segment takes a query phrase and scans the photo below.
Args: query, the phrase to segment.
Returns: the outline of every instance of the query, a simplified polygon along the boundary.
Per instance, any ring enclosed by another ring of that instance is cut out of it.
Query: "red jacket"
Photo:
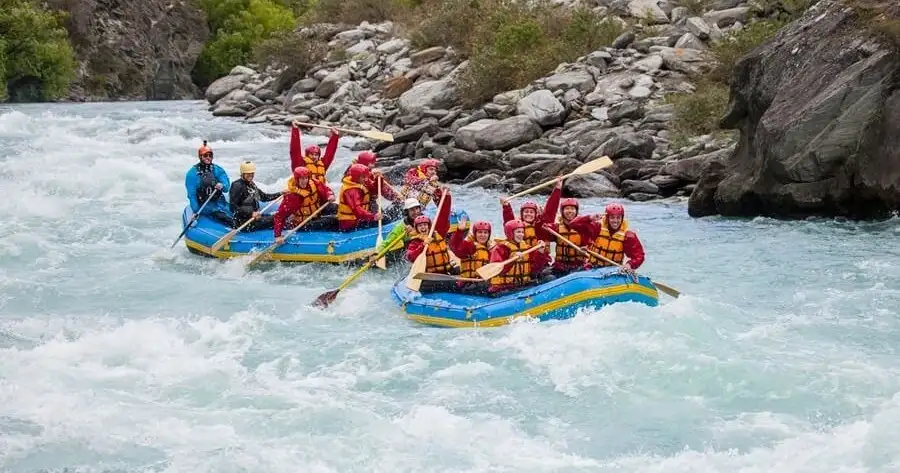
[[[536,218],[533,224],[537,238],[548,243],[555,241],[555,236],[545,231],[542,227],[543,223],[554,222],[561,197],[561,187],[557,186],[551,193],[544,207],[543,211],[538,211]],[[516,218],[511,206],[507,201],[502,207],[503,222],[505,223]],[[543,250],[537,250],[536,253],[543,253]]]
[[[440,235],[445,238],[450,228],[450,211],[452,203],[452,199],[450,193],[448,193],[445,202],[436,217],[435,233]],[[421,253],[425,247],[423,239],[418,238],[408,241],[406,252],[406,259],[410,262],[414,262]],[[463,232],[455,232],[458,233],[465,233]]]
[[[641,242],[635,233],[628,229],[625,234],[625,239],[623,243],[623,249],[628,262],[632,269],[636,269],[641,266],[645,258],[645,254]],[[596,221],[590,215],[578,216],[570,222],[570,226],[577,231],[582,234],[586,241],[591,242],[599,235],[601,228],[600,222]]]
[[[290,142],[289,148],[290,152],[291,166],[290,171],[292,172],[297,167],[305,166],[303,159],[303,152],[301,138],[301,134],[298,128],[292,126]],[[338,145],[339,135],[332,133],[329,138],[326,148],[322,156],[322,163],[327,172],[334,159]]]
[[[503,262],[511,256],[511,250],[506,246],[502,244],[495,244],[490,251],[490,262],[492,263]],[[498,285],[490,284],[489,282],[488,292],[492,293],[514,288],[516,286],[511,284]],[[532,252],[528,255],[530,264],[535,265],[534,256],[540,252],[540,249]],[[507,271],[511,268],[514,263],[506,265],[500,275],[506,274]],[[534,274],[533,269],[531,274]]]
[[[381,183],[381,193],[383,197],[389,200],[396,200],[397,196],[387,179],[382,176]],[[364,184],[369,190],[373,198],[378,194],[378,177],[373,173],[368,176]],[[349,177],[349,168],[356,162],[355,158],[345,170],[343,177]]]
[[[352,188],[345,191],[342,196],[345,204],[351,208],[358,220],[339,220],[339,230],[344,231],[350,231],[357,227],[357,221],[372,221],[376,220],[376,213],[371,212],[362,204],[363,190]]]
[[[287,218],[295,212],[299,210],[301,205],[301,200],[299,195],[295,193],[289,192],[284,195],[280,204],[274,216],[274,236],[277,238],[281,236],[284,224]],[[310,185],[315,185],[317,189],[317,193],[319,198],[319,206],[323,205],[328,199],[334,196],[333,192],[328,186],[323,183],[315,182],[310,179]]]

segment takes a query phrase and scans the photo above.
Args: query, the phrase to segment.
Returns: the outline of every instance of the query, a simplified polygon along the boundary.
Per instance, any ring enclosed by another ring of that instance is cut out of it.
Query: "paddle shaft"
[[[326,203],[317,209],[299,224],[285,233],[283,237],[285,240],[295,233],[303,226],[315,217],[319,213],[327,207],[329,203]],[[246,264],[248,266],[259,260],[264,255],[272,251],[277,247],[281,245],[277,241],[270,245],[261,252],[253,256],[253,258]]]
[[[603,156],[580,166],[571,172],[560,177],[562,180],[572,176],[596,171],[613,164],[611,160],[606,156]],[[548,186],[554,183],[559,178],[554,178],[543,183],[515,194],[505,199],[507,201],[530,193],[534,191]]]
[[[174,248],[174,247],[186,233],[187,231],[199,217],[202,211],[205,207],[213,198],[219,191],[219,189],[215,189],[205,201],[201,206],[199,210],[193,215],[192,215],[191,219],[177,238],[169,248]]]
[[[546,245],[542,240],[539,244],[525,251],[518,255],[509,258],[501,262],[489,263],[483,266],[476,271],[482,279],[487,280],[502,273],[506,265],[515,261],[527,254],[542,248]],[[487,273],[487,276],[483,273]]]
[[[412,274],[423,272],[427,267],[427,250],[433,236],[440,214],[442,208],[446,200],[447,192],[443,192],[437,208],[437,212],[426,237],[423,241],[423,247],[419,255],[412,264],[408,275],[406,284],[408,288],[414,291],[418,291],[421,285],[421,281],[412,279]]]
[[[374,257],[370,259],[358,270],[349,277],[337,288],[319,295],[314,302],[314,305],[326,306],[336,298],[339,292],[347,287],[362,274],[372,266],[376,260],[389,252],[392,246],[403,238],[403,234],[399,234],[393,239],[388,242],[381,251],[377,253]]]
[[[383,183],[382,177],[379,175],[377,182],[377,188],[378,196],[377,201],[379,213],[378,228],[378,235],[376,241],[376,247],[377,247],[383,244],[383,219],[381,199],[382,197],[382,192],[381,188]],[[386,269],[386,262],[383,257],[376,260],[376,266],[382,269]]]
[[[413,276],[413,279],[428,281],[452,281],[475,282],[483,282],[485,279],[475,278],[469,278],[452,275],[436,273],[418,273]]]
[[[357,135],[362,135],[364,136],[372,134],[372,133],[366,130],[356,130],[337,127],[331,126],[323,125],[301,122],[296,122],[297,125],[299,125],[317,128],[325,128],[330,129],[332,128],[341,132],[349,133]],[[390,138],[389,142],[393,140],[393,136],[385,132],[381,132],[376,130],[373,132],[379,136],[384,135],[383,138],[387,139],[389,136]]]
[[[212,251],[217,251],[234,237],[236,234],[258,218],[258,216],[255,217],[251,216],[250,218],[237,228],[230,231],[216,242],[212,247]],[[283,199],[283,195],[269,203],[259,211],[261,213],[265,211],[274,204],[282,200]]]

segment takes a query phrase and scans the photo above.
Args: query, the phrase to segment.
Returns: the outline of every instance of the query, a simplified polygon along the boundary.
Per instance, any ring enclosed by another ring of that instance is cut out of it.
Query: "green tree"
[[[27,97],[32,100],[52,100],[64,95],[75,75],[76,63],[74,51],[69,43],[66,30],[62,27],[60,14],[44,10],[29,0],[0,0],[0,100],[7,100],[10,86],[17,89],[24,84],[30,84],[35,90]]]
[[[292,30],[296,23],[296,15],[285,3],[271,0],[202,0],[201,4],[206,11],[213,39],[207,43],[197,62],[193,74],[195,82],[202,86],[206,86],[216,79],[228,73],[230,69],[238,65],[244,65],[251,61],[253,48],[270,37]]]

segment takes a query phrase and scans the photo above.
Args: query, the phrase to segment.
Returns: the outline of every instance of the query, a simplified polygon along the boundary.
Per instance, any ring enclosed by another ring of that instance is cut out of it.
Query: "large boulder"
[[[742,134],[734,153],[719,164],[705,166],[688,206],[691,216],[718,214],[736,216],[764,215],[799,219],[811,215],[857,218],[880,217],[900,208],[900,103],[900,55],[897,46],[872,34],[872,21],[899,21],[900,4],[882,0],[878,18],[860,21],[856,11],[837,0],[823,0],[771,39],[740,60],[733,72],[730,103],[721,124]]]

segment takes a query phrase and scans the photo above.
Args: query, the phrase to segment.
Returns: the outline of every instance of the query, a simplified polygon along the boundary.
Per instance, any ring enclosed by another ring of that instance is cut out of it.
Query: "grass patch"
[[[724,115],[729,99],[729,90],[728,86],[718,81],[706,79],[697,82],[695,93],[678,93],[668,94],[665,98],[666,103],[673,105],[674,109],[673,113],[675,118],[670,129],[672,136],[671,142],[677,147],[682,147],[688,144],[691,137],[708,134],[715,134],[721,131],[719,127],[719,120]]]

